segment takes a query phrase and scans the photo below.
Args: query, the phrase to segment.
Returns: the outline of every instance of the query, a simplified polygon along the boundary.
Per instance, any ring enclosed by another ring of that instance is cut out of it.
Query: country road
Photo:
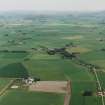
[[[102,88],[99,78],[97,74],[97,71],[94,67],[93,70],[96,78],[96,80],[98,84],[98,88],[100,92],[102,92]],[[104,98],[103,94],[102,96],[101,94],[102,104],[103,105],[105,105]]]

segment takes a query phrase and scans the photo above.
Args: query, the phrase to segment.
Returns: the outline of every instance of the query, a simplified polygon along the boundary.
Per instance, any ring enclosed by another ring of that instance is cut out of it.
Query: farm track
[[[11,80],[0,92],[0,96],[4,95],[4,94],[9,87],[13,84],[14,80]]]
[[[98,75],[96,69],[94,68],[93,70],[98,84],[98,87],[99,91],[103,92],[101,91],[103,91],[102,88]],[[104,98],[103,94],[102,96],[101,94],[102,104],[103,105],[105,105]]]
[[[69,80],[67,83],[67,93],[66,93],[64,101],[64,105],[70,105],[71,95],[71,82]]]

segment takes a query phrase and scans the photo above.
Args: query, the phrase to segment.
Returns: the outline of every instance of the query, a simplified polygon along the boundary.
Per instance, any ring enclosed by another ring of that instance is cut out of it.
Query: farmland
[[[72,90],[71,94],[70,105],[102,105],[102,96],[98,96],[97,93],[101,91],[101,92],[105,92],[105,29],[105,16],[103,12],[93,13],[72,13],[66,12],[68,13],[46,14],[40,14],[31,12],[27,13],[17,13],[12,12],[8,13],[0,14],[0,91],[12,80],[19,78],[25,78],[29,76],[32,77],[38,77],[42,81],[71,81],[71,90]],[[24,89],[22,85],[21,88],[16,89],[8,88],[5,92],[5,94],[0,96],[0,105],[64,105],[64,98],[65,94],[52,93],[40,92],[30,92],[29,89],[25,88]],[[92,95],[84,95],[85,92],[90,92]],[[97,74],[99,80],[99,84],[97,84],[97,79],[95,73]],[[101,85],[101,89],[99,89],[99,85]],[[23,84],[21,84],[21,82],[19,86]],[[105,104],[105,96],[104,101]]]

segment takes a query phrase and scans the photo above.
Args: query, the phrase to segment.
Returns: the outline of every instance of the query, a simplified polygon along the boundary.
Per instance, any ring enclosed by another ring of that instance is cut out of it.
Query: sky
[[[97,11],[105,10],[105,0],[0,0],[0,11],[6,11],[13,10],[11,11],[18,10],[28,10],[43,11],[51,11],[49,10],[54,11],[95,11],[99,10]]]

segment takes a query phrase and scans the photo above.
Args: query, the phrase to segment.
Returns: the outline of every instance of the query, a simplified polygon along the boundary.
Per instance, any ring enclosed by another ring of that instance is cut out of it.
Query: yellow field
[[[93,63],[104,68],[105,68],[105,60],[94,60],[96,61],[91,61],[91,63]]]
[[[90,49],[81,47],[71,47],[73,48],[68,48],[67,51],[70,52],[81,53],[85,53],[91,51]]]
[[[63,37],[63,39],[72,40],[78,40],[84,37],[80,35],[76,35],[76,36],[67,37]]]

